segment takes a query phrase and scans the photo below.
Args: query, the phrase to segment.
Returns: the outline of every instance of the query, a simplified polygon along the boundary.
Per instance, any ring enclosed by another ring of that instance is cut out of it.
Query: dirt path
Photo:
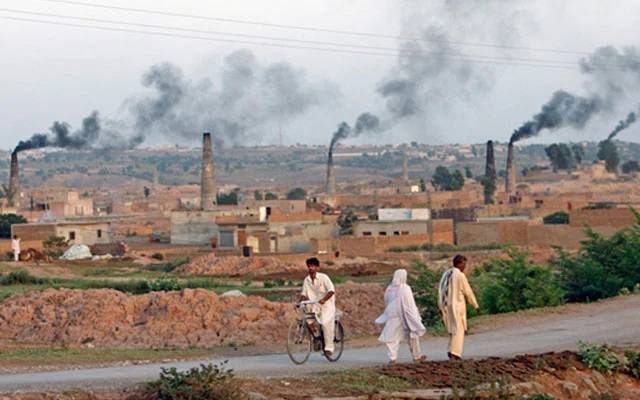
[[[539,312],[521,314],[522,318],[510,317],[514,323],[496,323],[496,330],[485,330],[469,336],[466,343],[465,357],[478,358],[493,356],[511,356],[524,353],[539,353],[548,351],[573,350],[579,340],[591,342],[604,342],[615,345],[636,345],[640,343],[640,295],[623,297],[610,301],[589,305],[569,306],[562,311],[545,313]],[[75,388],[116,388],[156,378],[161,367],[189,368],[202,362],[191,361],[168,364],[156,364],[35,373],[0,375],[0,392],[39,390],[65,390]],[[304,366],[294,366],[285,354],[237,357],[230,359],[229,366],[242,376],[286,377],[320,371],[376,365],[386,362],[385,349],[380,346],[346,350],[342,360],[337,363],[329,364],[315,352]],[[422,343],[423,349],[431,360],[445,359],[447,338],[427,338]],[[403,348],[401,358],[408,360],[407,348]],[[214,358],[202,361],[217,362],[222,360]]]

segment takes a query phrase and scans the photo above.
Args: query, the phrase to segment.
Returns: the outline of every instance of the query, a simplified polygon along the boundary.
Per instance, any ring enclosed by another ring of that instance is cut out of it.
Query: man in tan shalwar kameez
[[[439,286],[438,304],[442,314],[444,323],[450,336],[448,355],[449,359],[460,359],[463,351],[464,335],[467,330],[466,307],[467,300],[477,311],[479,307],[473,292],[464,273],[467,259],[461,255],[456,255],[453,260],[453,267],[443,273]]]

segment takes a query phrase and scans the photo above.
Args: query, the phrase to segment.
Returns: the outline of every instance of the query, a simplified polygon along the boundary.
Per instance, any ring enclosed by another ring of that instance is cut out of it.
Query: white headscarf
[[[404,269],[399,269],[394,272],[392,280],[390,286],[399,286],[403,284],[406,284],[407,280],[407,271]]]

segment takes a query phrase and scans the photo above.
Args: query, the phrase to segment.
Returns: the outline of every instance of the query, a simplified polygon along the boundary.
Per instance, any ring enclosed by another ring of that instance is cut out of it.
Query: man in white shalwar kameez
[[[463,351],[464,335],[467,330],[466,305],[467,300],[477,311],[479,307],[473,292],[464,273],[467,259],[461,255],[456,255],[453,260],[453,267],[444,272],[440,281],[439,288],[438,304],[441,311],[445,326],[450,336],[448,355],[449,359],[460,359]]]
[[[420,346],[420,337],[427,331],[422,323],[420,313],[416,305],[411,288],[407,283],[407,272],[403,269],[399,269],[394,272],[393,278],[391,283],[387,288],[384,295],[385,309],[383,314],[374,322],[385,325],[379,338],[380,341],[386,344],[389,358],[391,363],[395,363],[398,355],[399,345],[402,340],[406,340],[409,344],[410,351],[415,361],[421,361],[427,357],[422,356]]]
[[[317,258],[313,257],[306,260],[309,275],[304,280],[302,290],[300,294],[300,299],[305,300],[316,301],[319,303],[308,306],[316,314],[316,318],[321,326],[325,341],[324,348],[324,352],[330,356],[332,355],[334,350],[335,318],[336,313],[335,300],[335,288],[330,278],[325,274],[318,272],[320,263]]]

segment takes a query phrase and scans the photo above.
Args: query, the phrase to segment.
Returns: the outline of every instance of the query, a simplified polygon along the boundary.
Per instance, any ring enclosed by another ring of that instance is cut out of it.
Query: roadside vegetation
[[[469,245],[462,246],[440,243],[442,244],[432,244],[426,243],[421,245],[401,246],[395,246],[388,249],[388,251],[397,253],[404,252],[426,251],[443,252],[453,252],[455,251],[460,252],[477,251],[492,250],[499,250],[507,248],[508,246],[501,244],[493,243],[495,244]]]
[[[507,249],[508,259],[489,259],[472,273],[470,279],[483,314],[494,314],[518,311],[532,308],[557,306],[567,302],[590,302],[625,294],[640,293],[640,214],[633,210],[637,220],[633,226],[621,230],[608,238],[588,228],[585,231],[589,239],[583,241],[577,254],[570,254],[558,248],[556,259],[547,265],[533,264],[529,259],[529,254],[515,248]],[[424,263],[416,262],[413,267],[416,275],[411,284],[414,289],[417,303],[421,309],[424,322],[429,326],[440,327],[442,323],[437,306],[437,290],[440,274],[429,269]],[[469,308],[469,316],[475,316],[475,311]]]

